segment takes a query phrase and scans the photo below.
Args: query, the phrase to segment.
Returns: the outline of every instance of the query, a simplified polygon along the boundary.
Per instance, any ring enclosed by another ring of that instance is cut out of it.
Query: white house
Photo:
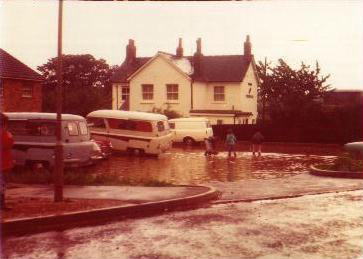
[[[185,117],[193,117],[200,116],[209,118],[212,124],[255,124],[257,117],[257,88],[259,83],[254,58],[251,52],[251,44],[248,35],[244,44],[244,55],[236,55],[206,56],[202,54],[201,45],[201,39],[197,39],[197,50],[193,56],[184,56],[181,38],[175,55],[159,51],[154,57],[136,57],[136,48],[133,40],[129,40],[126,50],[126,59],[115,72],[112,78],[113,86],[112,91],[113,101],[112,105],[113,109],[120,109],[140,111],[151,111],[155,109],[168,109],[173,110]]]

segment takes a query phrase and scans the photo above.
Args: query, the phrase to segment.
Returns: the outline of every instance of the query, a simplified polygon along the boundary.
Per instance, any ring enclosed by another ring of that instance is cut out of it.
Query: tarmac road
[[[190,211],[173,212],[159,216],[140,219],[130,219],[125,221],[98,226],[72,229],[61,232],[50,232],[20,237],[11,237],[3,240],[3,257],[11,259],[52,258],[165,258],[209,258],[301,258],[318,259],[335,258],[339,259],[348,258],[363,258],[363,190],[355,191],[325,194],[309,195],[294,198],[265,201],[245,202],[213,205],[209,207]]]

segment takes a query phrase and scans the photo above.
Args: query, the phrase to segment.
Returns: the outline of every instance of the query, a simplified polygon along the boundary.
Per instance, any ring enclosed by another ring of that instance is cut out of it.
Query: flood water
[[[132,184],[145,183],[164,183],[182,185],[190,185],[201,184],[215,181],[226,182],[238,181],[244,179],[267,179],[287,177],[306,172],[309,170],[310,165],[331,161],[336,156],[328,155],[294,154],[280,153],[263,153],[261,157],[256,157],[252,156],[251,152],[241,151],[237,153],[237,158],[233,159],[229,159],[226,152],[221,152],[217,155],[209,157],[205,157],[203,148],[193,148],[189,149],[181,148],[173,148],[166,153],[162,154],[157,158],[140,156],[129,156],[125,154],[115,154],[111,157],[90,168],[87,169],[88,173],[97,174],[108,174],[119,177],[124,181]]]

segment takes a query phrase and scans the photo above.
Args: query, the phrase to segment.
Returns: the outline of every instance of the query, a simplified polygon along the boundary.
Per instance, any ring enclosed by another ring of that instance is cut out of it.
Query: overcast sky
[[[197,38],[202,38],[202,51],[204,55],[243,54],[243,43],[247,34],[251,37],[252,51],[257,61],[267,59],[275,62],[281,57],[296,69],[302,61],[314,67],[317,60],[320,64],[323,75],[332,74],[328,82],[336,89],[363,89],[363,1],[359,0],[348,1],[344,0],[295,1],[190,2],[97,2],[65,1],[63,23],[63,54],[92,54],[96,59],[103,58],[110,65],[120,65],[125,58],[125,48],[129,39],[134,39],[137,47],[137,56],[153,56],[159,51],[175,53],[179,37],[183,39],[184,55],[192,55],[195,51]],[[13,1],[0,1],[0,47],[34,69],[57,55],[57,33],[58,3],[54,1]]]

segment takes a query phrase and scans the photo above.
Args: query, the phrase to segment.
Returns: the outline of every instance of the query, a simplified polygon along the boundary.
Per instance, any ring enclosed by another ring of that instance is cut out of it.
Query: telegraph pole
[[[58,15],[58,49],[57,78],[56,101],[56,110],[57,114],[56,131],[56,140],[55,155],[54,178],[54,202],[59,202],[63,201],[63,170],[64,166],[63,157],[62,134],[62,128],[61,124],[62,114],[62,95],[63,75],[62,52],[62,22],[63,4],[63,0],[59,0]]]

